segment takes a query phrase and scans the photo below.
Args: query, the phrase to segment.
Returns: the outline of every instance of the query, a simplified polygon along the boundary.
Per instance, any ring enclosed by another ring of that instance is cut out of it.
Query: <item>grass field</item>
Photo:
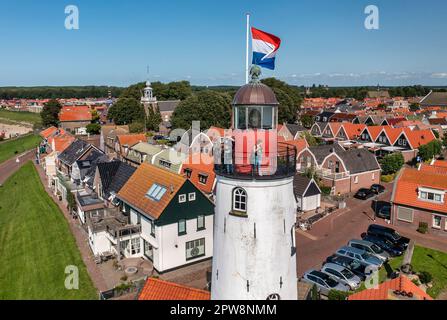
[[[26,122],[34,125],[37,124],[37,125],[41,124],[41,119],[40,114],[28,112],[21,112],[9,111],[0,109],[0,120],[5,119],[7,123],[16,122]]]
[[[0,299],[97,299],[97,293],[90,279],[66,220],[58,207],[45,191],[42,185],[37,172],[32,163],[28,162],[5,183],[0,189]],[[71,265],[79,268],[79,290],[66,290],[65,285],[66,276],[65,272],[66,267]]]
[[[31,134],[31,135],[24,136],[17,139],[5,141],[0,143],[0,163],[1,163],[11,158],[34,148],[38,146],[41,140],[40,136]]]
[[[411,263],[415,272],[428,271],[433,277],[433,287],[427,290],[427,292],[431,297],[436,298],[443,289],[447,288],[447,253],[442,252],[418,246],[416,246],[414,250],[413,258]],[[401,256],[390,261],[390,266],[395,270],[401,266],[404,257]],[[386,281],[386,272],[384,267],[380,272],[380,282]]]

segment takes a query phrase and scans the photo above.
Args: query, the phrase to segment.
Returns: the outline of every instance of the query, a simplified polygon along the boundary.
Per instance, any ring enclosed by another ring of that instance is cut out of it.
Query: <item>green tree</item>
[[[231,97],[227,94],[209,90],[205,90],[189,97],[180,103],[173,113],[171,121],[173,128],[180,128],[186,130],[191,127],[193,121],[200,121],[200,125],[202,129],[206,129],[212,126],[216,126],[226,128],[230,127],[231,117]]]
[[[301,134],[301,138],[305,138],[309,146],[316,146],[320,145],[322,141],[321,140],[320,138],[314,136],[308,132],[304,132]]]
[[[91,111],[92,117],[92,123],[98,123],[100,119],[100,116],[97,110],[95,109]]]
[[[392,154],[386,155],[380,162],[380,163],[382,170],[385,175],[393,174],[397,172],[401,169],[404,164],[404,158],[402,154],[400,153],[394,153]]]
[[[139,101],[133,98],[120,98],[117,102],[110,107],[108,114],[108,118],[114,121],[115,124],[119,125],[130,124],[136,121],[143,121],[145,117],[145,113],[143,107]]]
[[[301,125],[308,129],[310,129],[313,125],[315,121],[314,122],[314,117],[313,117],[309,115],[304,115],[300,117]]]
[[[149,113],[146,122],[146,126],[148,130],[158,131],[159,130],[159,126],[162,121],[162,118],[159,110],[158,107],[157,108],[155,111],[151,108],[149,108]]]
[[[415,112],[419,110],[420,110],[420,105],[417,103],[412,103],[409,107],[410,111]]]
[[[427,161],[432,159],[436,156],[441,154],[442,150],[442,143],[438,140],[434,140],[429,143],[421,146],[419,148],[419,155],[422,159],[423,161]]]
[[[61,104],[56,100],[52,99],[47,102],[44,106],[41,113],[40,114],[42,119],[42,123],[44,127],[54,126],[58,126],[59,122],[59,113],[62,108]]]
[[[143,133],[145,131],[144,124],[141,122],[136,121],[138,122],[134,122],[130,124],[129,125],[129,129],[130,133]]]
[[[97,123],[91,123],[86,126],[87,132],[88,133],[94,135],[99,134],[101,130],[101,125]]]

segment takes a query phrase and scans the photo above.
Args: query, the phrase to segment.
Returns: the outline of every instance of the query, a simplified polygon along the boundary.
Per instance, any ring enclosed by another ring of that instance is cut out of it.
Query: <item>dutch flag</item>
[[[252,63],[259,66],[273,70],[275,69],[275,58],[277,51],[280,47],[281,39],[273,35],[257,29],[252,27],[251,29],[252,33],[252,43],[253,59]]]

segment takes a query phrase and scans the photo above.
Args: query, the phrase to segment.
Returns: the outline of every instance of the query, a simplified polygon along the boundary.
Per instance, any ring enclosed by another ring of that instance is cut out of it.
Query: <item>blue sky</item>
[[[447,2],[442,0],[417,1],[413,0],[327,0],[323,1],[307,0],[225,0],[166,0],[160,1],[126,0],[0,0],[0,86],[13,85],[126,85],[146,79],[146,65],[150,66],[151,81],[171,81],[184,79],[199,85],[242,84],[244,80],[245,46],[245,12],[252,14],[252,25],[281,37],[282,46],[277,56],[277,69],[273,71],[264,70],[264,76],[275,76],[293,84],[304,85],[318,84],[339,85],[404,85],[412,84],[447,85],[447,42],[445,36],[447,29]],[[65,5],[77,5],[80,11],[80,30],[68,31],[64,28]],[[364,8],[370,4],[377,5],[380,11],[380,30],[366,30]]]

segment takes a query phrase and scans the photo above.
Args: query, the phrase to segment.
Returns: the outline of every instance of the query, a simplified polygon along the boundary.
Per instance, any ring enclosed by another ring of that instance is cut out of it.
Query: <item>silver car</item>
[[[363,250],[380,259],[381,261],[386,262],[390,259],[390,254],[375,244],[371,242],[363,240],[353,240],[349,241],[348,246],[359,249]]]
[[[336,251],[337,255],[349,257],[360,262],[361,263],[367,266],[373,266],[382,267],[383,263],[379,258],[370,254],[364,250],[346,246],[345,246]]]
[[[303,275],[302,280],[303,281],[317,286],[318,289],[321,294],[328,295],[331,290],[334,290],[346,292],[351,288],[339,282],[332,277],[327,274],[320,271],[310,270]]]
[[[347,268],[343,267],[343,266],[332,263],[327,263],[323,265],[321,271],[334,278],[341,283],[349,286],[351,290],[355,290],[359,288],[361,284],[361,279],[357,276],[351,271]]]

